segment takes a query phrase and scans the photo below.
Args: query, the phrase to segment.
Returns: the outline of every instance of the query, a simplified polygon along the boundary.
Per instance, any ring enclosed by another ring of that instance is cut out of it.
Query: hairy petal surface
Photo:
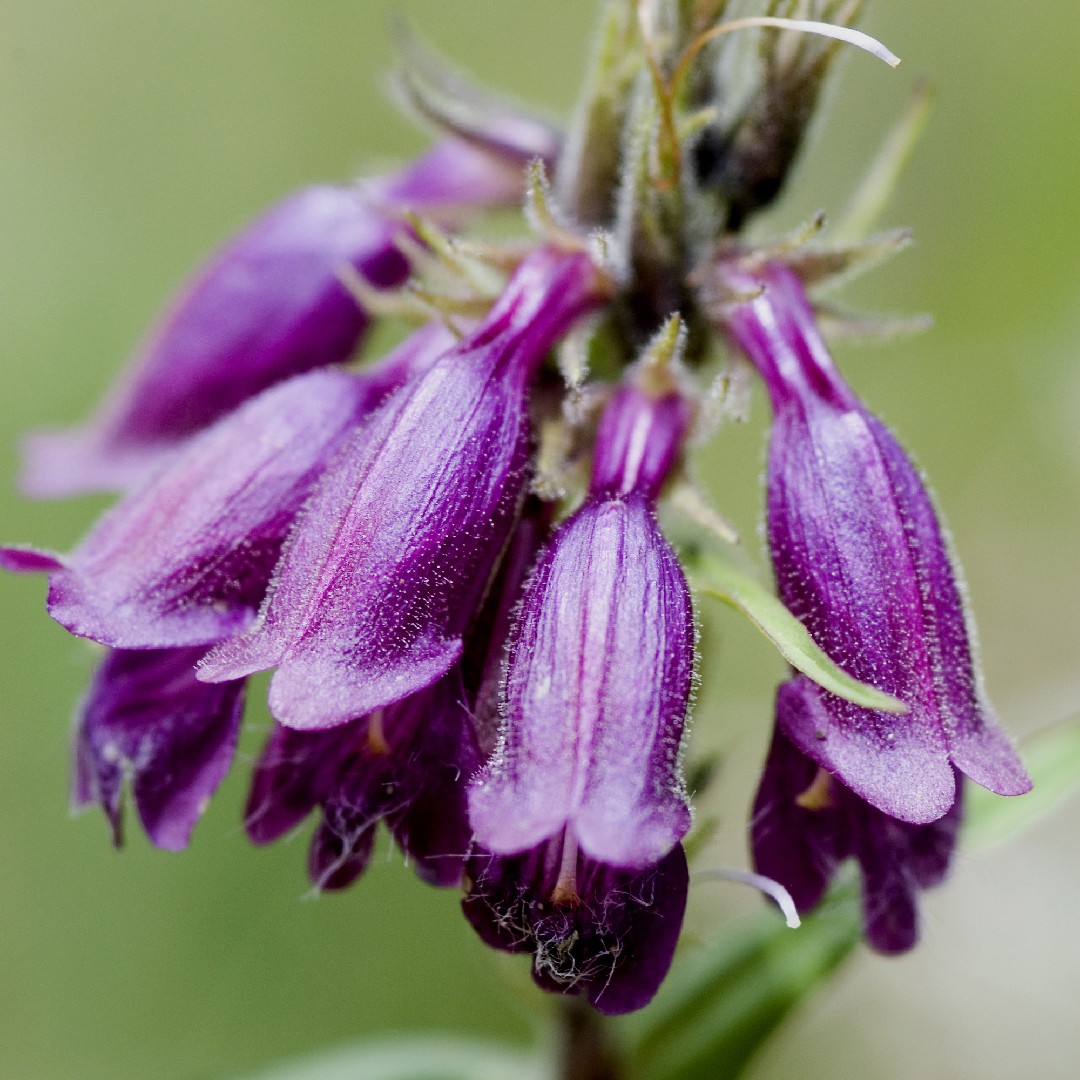
[[[98,802],[111,823],[116,844],[121,843],[122,805],[125,783],[130,783],[138,815],[150,840],[159,847],[176,850],[186,847],[195,824],[230,767],[236,746],[243,709],[243,681],[208,686],[195,679],[195,664],[201,653],[199,649],[111,650],[99,668],[79,714],[74,743],[73,805],[78,808]]]
[[[212,643],[243,629],[257,612],[290,525],[318,476],[383,389],[363,378],[339,372],[314,372],[275,387],[188,443],[165,468],[105,515],[50,579],[49,614],[73,633],[119,648],[160,648]]]
[[[892,434],[867,411],[839,377],[821,339],[801,283],[792,271],[773,263],[756,275],[736,271],[729,283],[744,293],[765,289],[753,300],[736,306],[728,316],[730,333],[760,370],[771,395],[775,416],[768,471],[768,535],[781,598],[831,658],[854,677],[902,700],[909,708],[907,715],[890,715],[851,705],[802,679],[785,686],[784,732],[800,750],[885,814],[920,825],[947,814],[955,798],[954,766],[1000,794],[1020,794],[1031,786],[1025,770],[985,704],[976,672],[964,608],[945,540],[924,486]]]
[[[655,392],[639,384],[640,372],[635,368],[609,401],[598,428],[589,494],[583,506],[559,529],[540,556],[525,589],[508,648],[499,739],[491,759],[470,786],[470,813],[479,844],[498,854],[518,854],[564,832],[589,857],[609,865],[637,869],[656,863],[674,847],[690,826],[690,813],[680,769],[680,751],[693,674],[694,632],[689,591],[676,557],[653,517],[653,502],[679,455],[689,422],[689,409],[678,392]]]
[[[613,865],[638,868],[655,862],[673,847],[689,827],[690,818],[679,770],[679,751],[691,684],[693,657],[692,611],[685,579],[643,496],[633,495],[621,500],[591,501],[557,532],[535,569],[524,598],[509,654],[504,699],[505,725],[496,753],[470,789],[470,810],[478,841],[494,852],[509,854],[527,850],[566,827],[589,856]]]
[[[527,386],[537,364],[572,323],[599,300],[596,275],[587,256],[540,249],[523,263],[486,320],[417,380],[392,397],[352,439],[319,484],[292,533],[269,598],[255,627],[245,636],[222,644],[207,657],[200,676],[215,681],[278,665],[270,692],[271,709],[282,724],[303,729],[334,726],[402,699],[435,682],[461,655],[462,639],[512,525],[524,480],[528,448]]]

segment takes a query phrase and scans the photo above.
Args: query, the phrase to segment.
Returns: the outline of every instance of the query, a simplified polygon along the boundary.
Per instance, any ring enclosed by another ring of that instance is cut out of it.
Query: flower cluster
[[[69,554],[12,546],[0,551],[6,569],[49,574],[48,613],[65,628],[107,649],[76,722],[73,802],[102,806],[119,843],[126,786],[152,843],[179,850],[234,759],[248,675],[272,669],[268,701],[275,723],[253,773],[244,824],[253,843],[273,842],[318,810],[307,868],[317,888],[342,889],[363,873],[381,820],[425,882],[464,888],[463,913],[488,945],[531,955],[535,982],[617,1014],[646,1005],[666,975],[680,933],[690,877],[682,843],[693,823],[683,767],[697,634],[689,585],[657,512],[675,485],[687,491],[686,447],[710,428],[711,383],[728,378],[713,342],[724,339],[756,367],[772,401],[774,423],[767,481],[768,541],[780,598],[830,664],[894,707],[883,711],[837,696],[797,671],[778,689],[775,733],[752,814],[755,867],[790,891],[800,911],[816,906],[841,862],[853,857],[862,870],[866,939],[883,952],[907,949],[917,939],[916,893],[945,876],[960,820],[960,773],[1004,796],[1025,792],[1030,781],[985,704],[949,547],[919,476],[893,437],[840,380],[819,331],[807,285],[858,258],[858,249],[746,248],[736,236],[744,221],[779,195],[837,41],[862,41],[847,27],[768,18],[717,25],[718,4],[608,4],[598,60],[577,119],[566,134],[471,90],[449,107],[454,78],[433,94],[405,76],[419,109],[444,129],[443,141],[400,172],[349,187],[315,186],[284,199],[225,245],[180,294],[95,418],[79,430],[36,434],[26,442],[25,489],[41,497],[105,488],[121,497]],[[533,231],[527,242],[480,244],[464,237],[474,215],[526,200]],[[721,38],[758,21],[760,71],[740,110],[712,108],[731,99],[740,63]],[[358,368],[351,363],[373,318],[396,314],[421,323],[386,357]]]

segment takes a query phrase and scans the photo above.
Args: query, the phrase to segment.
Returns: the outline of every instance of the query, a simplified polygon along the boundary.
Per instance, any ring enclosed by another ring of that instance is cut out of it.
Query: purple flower
[[[774,262],[757,271],[727,268],[724,283],[735,292],[761,294],[732,306],[726,315],[730,334],[758,368],[768,387],[775,415],[768,470],[768,535],[780,596],[829,656],[856,678],[898,698],[910,708],[905,716],[874,712],[839,699],[802,680],[784,692],[788,705],[777,713],[781,730],[797,749],[883,813],[916,825],[942,818],[956,800],[956,769],[998,794],[1017,795],[1030,789],[1030,780],[986,704],[975,668],[963,604],[943,533],[918,474],[890,432],[870,414],[838,376],[817,329],[802,283],[792,271]]]
[[[947,873],[961,821],[961,787],[958,783],[956,800],[947,814],[928,824],[912,824],[893,818],[860,799],[797,749],[783,733],[785,715],[814,692],[812,684],[801,675],[780,687],[777,705],[778,723],[754,804],[751,833],[755,869],[785,885],[801,913],[815,908],[842,862],[849,857],[857,861],[861,870],[864,936],[879,952],[900,953],[913,947],[918,937],[917,895],[920,890],[940,884]]]
[[[499,741],[491,758],[469,787],[469,810],[478,848],[470,862],[470,887],[464,911],[484,940],[501,949],[533,952],[533,977],[545,990],[586,993],[601,1012],[620,1013],[639,1008],[653,996],[670,964],[686,901],[686,864],[679,841],[689,828],[690,814],[680,770],[680,751],[693,674],[694,626],[685,578],[653,515],[653,501],[680,452],[688,421],[687,407],[677,392],[654,397],[630,380],[617,391],[599,425],[591,486],[585,503],[557,532],[543,551],[525,589],[507,652]]]
[[[350,266],[378,288],[396,287],[406,279],[410,266],[394,242],[407,229],[400,212],[404,207],[426,212],[461,206],[515,204],[524,188],[521,164],[494,156],[458,141],[447,141],[393,175],[355,187],[311,186],[288,196],[231,239],[190,281],[135,355],[128,372],[87,426],[69,431],[36,433],[27,439],[23,488],[32,495],[51,498],[96,489],[127,489],[179,441],[210,424],[275,383],[318,367],[345,362],[353,353],[370,320],[338,278],[341,266]]]
[[[485,943],[502,951],[533,953],[532,977],[542,989],[560,993],[583,993],[602,1014],[617,1015],[640,1009],[652,999],[668,971],[682,925],[688,886],[688,870],[682,846],[677,845],[655,865],[642,870],[620,870],[578,854],[574,870],[577,898],[573,904],[552,900],[567,871],[562,845],[555,841],[518,856],[497,856],[478,850],[467,863],[466,896],[461,905],[468,920]]]
[[[296,826],[318,805],[323,817],[311,841],[308,872],[319,889],[339,889],[351,884],[368,865],[377,823],[383,819],[425,882],[446,887],[459,884],[471,834],[466,814],[465,783],[479,763],[470,714],[464,704],[459,673],[455,670],[432,687],[362,719],[325,731],[298,731],[276,725],[254,772],[245,821],[248,835],[255,843],[269,843]]]
[[[338,371],[311,372],[270,389],[175,451],[165,466],[103,517],[79,547],[67,557],[40,556],[38,566],[28,564],[28,553],[0,552],[0,560],[10,569],[52,569],[48,606],[53,617],[72,632],[118,648],[163,648],[213,643],[244,629],[258,610],[290,526],[316,480],[363,417],[383,401],[389,391],[432,362],[454,339],[435,325],[417,333],[371,371],[358,376]]]
[[[195,679],[195,664],[202,651],[197,649],[111,650],[100,666],[80,711],[74,747],[73,805],[78,809],[95,802],[101,805],[112,826],[115,844],[121,843],[123,788],[129,781],[139,817],[151,841],[159,847],[175,850],[185,848],[200,814],[232,764],[243,710],[243,680],[210,686]]]
[[[541,248],[526,258],[485,320],[421,376],[389,399],[356,434],[321,480],[292,533],[261,616],[247,635],[222,643],[206,658],[199,677],[218,682],[277,665],[270,689],[271,711],[284,725],[304,729],[331,727],[377,710],[431,685],[460,658],[463,638],[513,524],[525,479],[529,445],[528,387],[540,361],[572,324],[602,299],[602,282],[588,255]]]
[[[598,434],[592,484],[586,502],[557,532],[534,568],[508,649],[501,736],[494,755],[470,789],[470,814],[479,844],[498,854],[519,854],[563,833],[589,857],[624,869],[653,865],[673,847],[689,828],[690,816],[679,771],[679,754],[692,680],[694,635],[691,603],[683,572],[653,517],[652,502],[679,449],[687,425],[686,407],[676,393],[655,399],[629,383],[620,389],[606,412]]]

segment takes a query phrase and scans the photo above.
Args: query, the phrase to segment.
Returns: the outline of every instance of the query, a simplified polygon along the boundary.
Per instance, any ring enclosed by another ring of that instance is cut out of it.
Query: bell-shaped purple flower
[[[8,569],[51,569],[48,608],[53,617],[72,632],[117,648],[163,648],[213,643],[244,629],[258,610],[290,526],[318,477],[362,419],[395,388],[434,361],[454,340],[447,330],[434,324],[412,336],[380,364],[361,376],[338,371],[311,372],[272,388],[177,449],[164,467],[103,517],[76,550],[66,557],[40,556],[36,566],[28,553],[4,550],[0,560]]]
[[[112,825],[115,844],[121,844],[123,788],[129,781],[138,815],[151,841],[159,847],[175,850],[184,848],[200,815],[232,763],[243,710],[243,680],[208,686],[195,678],[195,664],[201,654],[201,649],[111,650],[98,670],[79,713],[74,745],[73,804],[77,809],[98,802]]]
[[[325,731],[298,731],[277,725],[269,738],[253,777],[244,825],[255,843],[269,843],[297,825],[313,808],[322,808],[322,820],[311,841],[308,874],[319,889],[340,889],[352,883],[367,866],[378,822],[383,819],[423,880],[439,886],[459,885],[470,837],[464,787],[479,761],[470,714],[465,704],[459,673],[455,670],[432,687],[362,719]]]
[[[421,690],[441,677],[461,656],[463,638],[513,524],[525,479],[529,444],[528,387],[537,367],[553,344],[603,296],[603,283],[587,254],[542,248],[526,258],[484,321],[421,376],[387,401],[356,434],[319,483],[292,533],[261,616],[247,635],[222,643],[206,658],[199,677],[218,682],[277,665],[270,689],[270,710],[283,724],[302,729],[330,727],[370,713]]]
[[[998,794],[1017,795],[1030,789],[1030,781],[1007,737],[998,728],[982,695],[961,597],[945,538],[919,475],[890,432],[870,414],[838,375],[819,333],[801,281],[791,270],[774,262],[754,271],[729,266],[721,272],[726,289],[756,298],[731,305],[725,316],[730,335],[757,367],[768,388],[775,414],[768,469],[768,538],[781,598],[830,657],[854,677],[894,696],[909,707],[903,716],[870,711],[798,680],[790,705],[777,714],[782,731],[797,749],[883,813],[913,824],[925,824],[946,815],[956,800],[956,769]]]
[[[496,751],[470,788],[470,814],[479,845],[500,855],[522,853],[564,833],[567,847],[611,866],[632,869],[653,865],[671,850],[689,828],[690,814],[680,774],[680,747],[692,683],[694,631],[689,591],[677,558],[662,535],[653,514],[653,500],[678,453],[686,431],[687,407],[677,392],[655,398],[628,381],[609,405],[598,432],[592,482],[586,502],[558,531],[538,561],[524,595],[509,647],[503,695],[503,726]]]
[[[500,856],[477,850],[467,863],[466,896],[461,905],[468,920],[486,944],[503,951],[533,954],[532,978],[544,990],[567,994],[583,994],[603,1014],[616,1015],[638,1010],[652,999],[669,969],[682,924],[688,888],[688,868],[681,844],[676,846],[654,866],[639,870],[620,870],[578,854],[574,875],[577,895],[574,904],[551,901],[567,872],[560,843],[552,842],[517,856]]]
[[[887,953],[900,953],[914,946],[918,937],[917,893],[941,883],[947,872],[961,821],[961,787],[958,783],[956,800],[947,814],[928,824],[911,824],[887,815],[855,795],[795,747],[783,732],[785,713],[800,707],[799,700],[814,692],[808,680],[802,675],[780,687],[777,707],[779,720],[754,804],[750,833],[756,870],[786,886],[801,913],[815,908],[843,860],[854,858],[861,869],[864,936],[875,949]]]
[[[50,498],[97,489],[127,489],[179,441],[210,424],[275,383],[309,370],[349,360],[368,324],[368,315],[339,279],[342,266],[350,267],[378,288],[396,287],[406,279],[410,266],[394,241],[409,229],[400,212],[403,208],[432,212],[460,206],[487,206],[517,202],[523,189],[523,167],[455,140],[440,145],[396,174],[353,187],[321,185],[304,188],[279,202],[228,242],[194,276],[136,354],[126,374],[87,426],[69,431],[35,433],[27,439],[23,485],[28,494]]]

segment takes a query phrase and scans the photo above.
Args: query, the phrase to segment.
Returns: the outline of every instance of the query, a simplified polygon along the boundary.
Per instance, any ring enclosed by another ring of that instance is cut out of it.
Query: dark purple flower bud
[[[602,299],[603,282],[586,253],[539,249],[524,261],[483,323],[415,381],[394,396],[360,429],[320,482],[292,533],[267,602],[250,633],[218,646],[206,659],[199,676],[215,682],[277,665],[270,692],[271,711],[284,725],[304,729],[330,727],[370,713],[431,685],[460,658],[463,638],[513,524],[526,473],[529,437],[528,386],[542,358],[573,323]]]
[[[202,652],[197,649],[111,650],[99,668],[80,711],[74,746],[73,804],[77,809],[95,802],[102,806],[112,826],[115,843],[120,846],[122,833],[122,803],[125,783],[130,783],[138,815],[151,841],[159,847],[176,850],[186,847],[195,824],[232,763],[243,710],[243,680],[209,686],[195,679],[195,664]]]
[[[509,648],[503,698],[504,722],[496,752],[470,788],[470,814],[478,842],[490,851],[506,855],[525,851],[567,830],[569,846],[578,845],[589,857],[618,867],[641,868],[655,863],[672,849],[690,826],[690,813],[680,773],[680,747],[692,681],[695,635],[686,578],[653,517],[652,500],[675,459],[686,430],[687,410],[676,393],[655,398],[629,383],[618,391],[599,427],[591,490],[584,505],[559,529],[537,563],[525,593]]]
[[[842,861],[854,857],[861,869],[864,936],[875,949],[887,953],[903,952],[914,946],[918,937],[917,895],[922,890],[942,883],[954,849],[961,820],[961,785],[951,810],[929,824],[911,824],[889,816],[865,802],[799,751],[785,736],[781,719],[776,729],[754,805],[751,832],[754,862],[757,871],[785,885],[801,913],[815,908]],[[813,686],[803,675],[781,686],[778,697],[778,717],[799,706],[799,700],[813,693]]]
[[[254,773],[245,822],[249,836],[256,843],[268,843],[297,825],[314,807],[321,807],[324,816],[311,842],[308,867],[312,881],[321,889],[340,889],[352,883],[368,864],[377,823],[384,819],[399,845],[415,863],[417,874],[432,885],[457,886],[471,835],[466,813],[465,784],[479,762],[470,714],[465,706],[459,674],[455,671],[430,688],[363,719],[325,731],[298,731],[277,725],[272,733]]]
[[[468,920],[486,944],[503,951],[533,953],[533,980],[546,991],[584,995],[602,1014],[617,1015],[640,1009],[652,999],[668,971],[681,928],[688,887],[688,869],[681,844],[676,846],[656,865],[643,870],[619,870],[578,854],[576,867],[577,899],[573,904],[550,900],[566,872],[561,838],[510,858],[476,851],[467,863],[466,896],[461,905]]]
[[[524,185],[522,169],[457,141],[443,143],[396,174],[355,187],[312,186],[288,196],[235,236],[194,276],[136,354],[128,372],[87,426],[70,431],[38,433],[27,438],[23,486],[32,496],[51,497],[98,489],[126,489],[143,477],[161,454],[275,383],[318,367],[345,362],[353,353],[370,319],[340,280],[340,267],[349,266],[378,288],[391,288],[404,282],[410,268],[394,239],[408,229],[397,210],[401,204],[422,212],[454,207],[515,203]]]
[[[338,371],[311,372],[270,389],[176,450],[166,466],[104,516],[80,546],[66,558],[55,558],[50,582],[48,608],[53,617],[73,633],[119,648],[160,648],[212,643],[244,629],[259,608],[288,530],[315,481],[362,418],[413,372],[426,366],[454,340],[448,331],[433,326],[417,333],[375,369],[359,377]],[[8,569],[32,569],[27,553],[0,552]]]
[[[780,596],[828,655],[852,676],[898,698],[910,708],[905,716],[873,712],[807,684],[779,718],[784,733],[803,753],[883,813],[917,825],[933,821],[948,812],[956,800],[956,769],[998,794],[1017,795],[1030,789],[1030,781],[1007,737],[998,728],[984,699],[974,664],[964,608],[944,536],[918,474],[890,432],[868,412],[837,374],[815,324],[812,310],[798,276],[777,263],[757,271],[725,270],[725,287],[757,298],[732,305],[726,314],[729,333],[758,368],[768,387],[775,414],[768,469],[768,535]]]

